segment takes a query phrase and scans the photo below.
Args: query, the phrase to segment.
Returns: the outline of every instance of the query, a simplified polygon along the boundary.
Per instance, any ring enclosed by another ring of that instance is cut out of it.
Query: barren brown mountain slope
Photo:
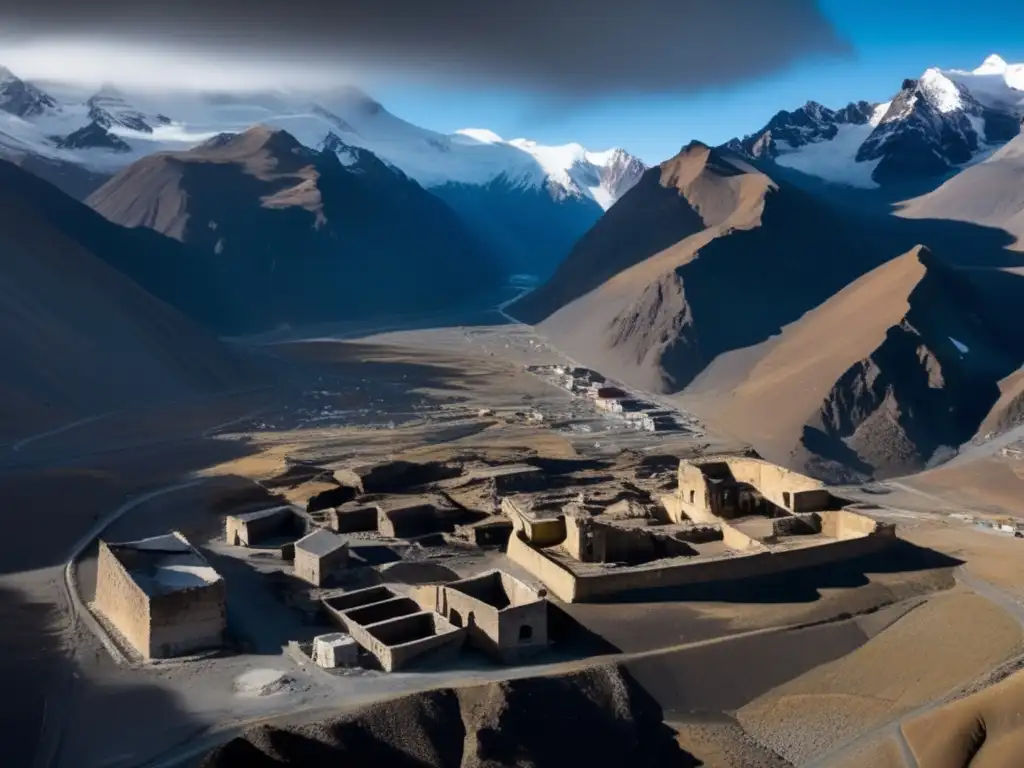
[[[192,396],[247,385],[251,371],[226,347],[163,302],[156,299],[104,262],[102,247],[98,253],[73,237],[76,207],[93,216],[84,206],[17,167],[4,163],[0,169],[0,349],[0,438],[12,438],[111,409]],[[50,221],[54,211],[68,207],[70,214],[66,232]],[[115,230],[106,246],[129,247],[134,239],[124,230],[126,243],[117,243]]]
[[[1024,250],[1024,134],[1020,134],[984,161],[962,171],[928,194],[908,201],[901,206],[898,216],[910,219],[948,219],[986,225],[1006,230],[1017,239],[1015,250]]]
[[[856,467],[866,474],[889,474],[920,469],[941,446],[955,447],[970,438],[1000,395],[998,384],[1015,366],[978,317],[978,297],[956,271],[942,264],[925,248],[919,247],[869,272],[787,328],[735,389],[712,406],[717,422],[749,437],[764,453],[793,464],[827,469],[830,463]]]
[[[88,198],[88,203],[110,220],[125,226],[151,228],[204,253],[207,278],[222,284],[223,315],[212,319],[221,329],[248,330],[279,324],[397,314],[442,307],[501,280],[490,255],[445,203],[368,152],[350,147],[344,166],[335,152],[309,150],[285,131],[258,126],[241,134],[220,136],[190,151],[149,155],[126,168]]]
[[[864,242],[853,223],[807,193],[789,185],[778,183],[729,152],[692,142],[675,157],[645,175],[580,242],[549,283],[511,308],[513,315],[537,324],[567,352],[635,385],[660,392],[677,392],[685,387],[720,354],[760,343],[887,257],[885,253],[858,245]]]
[[[979,428],[978,435],[983,438],[1002,433],[1024,422],[1024,368],[1015,371],[999,382],[1000,396]]]

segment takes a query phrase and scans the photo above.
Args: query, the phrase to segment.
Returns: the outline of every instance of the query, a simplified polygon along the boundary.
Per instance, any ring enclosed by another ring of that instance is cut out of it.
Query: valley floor
[[[260,500],[258,481],[281,475],[287,460],[318,464],[383,457],[442,459],[469,451],[512,462],[529,457],[618,461],[624,456],[679,457],[742,448],[706,428],[651,434],[632,430],[525,370],[525,366],[569,362],[532,330],[491,314],[475,324],[428,329],[326,329],[248,340],[280,365],[280,386],[144,410],[108,414],[0,447],[0,508],[8,510],[6,535],[0,541],[0,671],[10,694],[0,700],[0,718],[10,766],[116,768],[197,764],[205,752],[254,725],[294,726],[412,692],[563,673],[609,663],[619,665],[656,701],[682,752],[710,766],[834,765],[929,766],[929,752],[913,722],[946,711],[937,706],[1009,675],[1024,652],[1024,542],[977,524],[984,517],[1019,516],[1021,458],[1006,452],[903,479],[845,490],[877,506],[870,514],[897,524],[901,543],[890,553],[750,584],[737,582],[682,601],[563,605],[581,637],[528,666],[500,667],[468,657],[454,667],[395,673],[328,674],[286,650],[287,641],[327,631],[276,595],[255,565],[225,555],[222,516]],[[230,625],[248,640],[234,655],[138,668],[109,653],[91,613],[84,607],[94,591],[96,536],[116,542],[169,531],[182,530],[227,577]],[[467,575],[495,566],[517,573],[499,551],[454,552],[398,552],[405,567]]]

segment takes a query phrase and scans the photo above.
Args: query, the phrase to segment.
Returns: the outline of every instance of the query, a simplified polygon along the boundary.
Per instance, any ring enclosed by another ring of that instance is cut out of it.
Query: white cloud
[[[23,43],[0,42],[0,63],[24,79],[48,80],[92,86],[112,81],[127,88],[169,90],[265,90],[283,88],[327,88],[350,81],[358,74],[353,67],[343,67],[339,64],[290,61],[286,59],[264,60],[236,52],[223,55],[165,47],[62,38],[52,38]]]

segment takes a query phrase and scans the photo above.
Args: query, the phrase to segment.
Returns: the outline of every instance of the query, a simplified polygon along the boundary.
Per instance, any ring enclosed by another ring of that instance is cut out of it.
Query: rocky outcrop
[[[37,87],[22,80],[5,68],[0,67],[0,109],[23,119],[30,119],[59,109],[59,104],[54,98]]]
[[[118,153],[130,152],[130,147],[124,140],[110,132],[107,128],[94,120],[87,125],[73,132],[57,142],[57,146],[63,149],[103,149]]]
[[[119,127],[130,130],[145,133],[153,133],[153,128],[143,113],[130,106],[123,95],[114,87],[107,85],[87,100],[86,104],[90,120],[105,128]],[[155,115],[153,122],[166,124],[170,122],[168,117],[161,115]]]
[[[573,765],[607,768],[629,765],[646,768],[695,764],[693,758],[678,746],[663,723],[661,708],[620,668],[600,667],[560,677],[539,677],[416,694],[366,708],[355,714],[313,725],[282,727],[263,726],[251,729],[207,755],[202,768],[246,768],[340,764],[354,768],[413,764],[431,768],[494,768],[511,765],[529,765],[538,768],[562,768]]]
[[[1016,367],[1013,358],[1004,352],[978,317],[978,299],[956,272],[938,262],[925,247],[899,258],[919,261],[919,276],[906,297],[908,309],[886,332],[883,341],[865,358],[851,365],[830,390],[813,425],[855,450],[864,461],[887,472],[913,471],[921,468],[942,448],[952,451],[972,437],[999,396],[998,382]]]
[[[795,111],[780,111],[760,130],[742,139],[734,139],[726,145],[730,149],[755,158],[773,159],[778,156],[780,145],[794,150],[812,143],[832,140],[837,135],[839,127],[844,124],[863,125],[868,122],[877,105],[865,101],[853,102],[838,110],[834,111],[814,101],[810,101]]]
[[[724,426],[742,431],[769,457],[798,465],[835,480],[852,471],[861,477],[917,471],[937,457],[948,455],[973,436],[1000,395],[999,382],[1016,367],[1015,358],[982,316],[982,300],[962,274],[941,262],[925,248],[918,247],[862,276],[787,328],[719,405]]]
[[[858,162],[879,160],[872,177],[881,183],[925,175],[941,175],[953,167],[968,162],[979,148],[980,136],[971,117],[981,119],[985,111],[963,86],[953,82],[937,70],[929,70],[918,80],[906,80],[877,127],[861,146],[856,156]]]

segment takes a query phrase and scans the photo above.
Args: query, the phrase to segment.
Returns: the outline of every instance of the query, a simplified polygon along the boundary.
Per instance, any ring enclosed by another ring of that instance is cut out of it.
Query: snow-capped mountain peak
[[[599,210],[608,208],[643,173],[644,165],[619,149],[592,153],[576,142],[551,147],[528,139],[507,140],[485,128],[469,128],[448,135],[405,122],[357,87],[341,87],[319,92],[194,93],[156,94],[131,92],[111,82],[92,92],[54,81],[47,88],[60,97],[50,102],[59,113],[14,123],[0,119],[0,147],[30,149],[50,158],[109,173],[150,152],[187,150],[222,133],[239,133],[258,123],[285,130],[308,148],[324,148],[325,144],[338,144],[338,159],[345,164],[367,152],[427,189],[495,186],[513,193],[543,191],[555,201],[574,199]],[[21,116],[29,107],[12,108],[4,100],[5,91],[36,87],[23,83],[12,73],[0,73],[0,108]]]
[[[1002,57],[997,54],[992,54],[985,59],[982,65],[972,71],[973,74],[981,75],[992,74],[1001,74],[1006,72],[1009,65]]]
[[[20,79],[15,74],[5,67],[0,66],[0,109],[21,118],[29,118],[41,115],[47,112],[59,109],[58,102],[51,96],[35,86]]]
[[[1009,64],[1000,56],[992,54],[980,66],[970,71],[952,69],[943,71],[946,76],[967,89],[978,102],[987,108],[1009,112],[1019,117],[1024,115],[1024,64]]]
[[[906,79],[890,102],[875,106],[861,101],[835,113],[813,101],[792,112],[780,111],[761,131],[728,144],[731,149],[758,158],[762,158],[835,183],[864,187],[915,177],[940,176],[982,158],[1018,134],[1024,110],[1024,65],[1011,64],[994,54],[972,71],[929,68],[916,79]]]
[[[924,72],[918,82],[920,92],[939,113],[946,114],[956,111],[977,111],[977,105],[963,86],[959,86],[950,79],[940,70],[936,68],[930,68]]]
[[[155,125],[168,125],[171,120],[162,114],[148,116],[131,105],[125,95],[112,84],[105,83],[99,90],[86,100],[89,118],[98,125],[110,130],[120,128],[152,135]]]

